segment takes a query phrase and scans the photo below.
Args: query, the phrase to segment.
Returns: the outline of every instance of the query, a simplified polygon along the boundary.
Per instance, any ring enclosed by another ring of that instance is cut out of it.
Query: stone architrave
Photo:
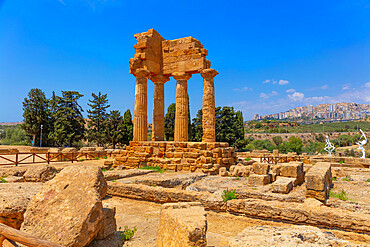
[[[136,78],[135,100],[134,119],[133,137],[133,141],[147,141],[147,79],[149,75],[150,71],[143,69],[137,69],[132,73]]]
[[[203,114],[202,121],[203,129],[203,133],[202,142],[216,142],[215,133],[215,98],[214,77],[219,73],[214,69],[205,69],[201,71],[201,76],[204,78],[203,83],[203,110],[202,108]]]
[[[176,105],[175,122],[174,137],[174,141],[188,142],[188,110],[189,112],[188,105],[189,107],[188,97],[187,82],[191,77],[193,75],[186,73],[173,73],[172,75],[177,82],[176,93]]]
[[[153,116],[152,137],[152,141],[164,141],[165,124],[164,117],[164,113],[165,109],[164,104],[164,84],[171,79],[168,78],[170,77],[162,76],[152,76],[154,77],[150,77],[150,79],[154,84],[153,110]]]

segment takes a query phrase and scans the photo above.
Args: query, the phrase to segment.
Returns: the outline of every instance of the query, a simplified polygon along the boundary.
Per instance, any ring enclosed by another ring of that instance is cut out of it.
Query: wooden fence
[[[5,247],[16,247],[20,246],[17,243],[30,247],[62,247],[61,245],[45,240],[40,239],[33,236],[27,233],[18,230],[8,226],[0,223],[0,247],[4,246]]]
[[[108,154],[104,151],[88,151],[86,152],[71,152],[67,153],[49,152],[22,152],[11,154],[0,154],[0,162],[0,166],[9,165],[13,165],[17,166],[21,164],[29,164],[46,163],[48,164],[52,162],[63,162],[68,161],[73,163],[73,162],[83,158],[88,159],[99,159],[106,156],[111,158],[112,154]],[[1,163],[5,161],[4,160],[9,162],[5,163]]]
[[[279,156],[269,155],[261,155],[260,158],[260,162],[263,163],[277,164],[278,163],[288,163],[292,161],[304,161],[304,158],[301,156],[293,156],[283,155]]]

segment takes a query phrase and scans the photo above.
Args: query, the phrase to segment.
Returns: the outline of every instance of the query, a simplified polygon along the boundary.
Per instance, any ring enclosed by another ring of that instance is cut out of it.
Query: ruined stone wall
[[[116,157],[115,163],[119,165],[124,165],[128,168],[136,168],[146,166],[158,166],[164,169],[179,171],[183,170],[190,171],[194,171],[198,168],[207,173],[218,173],[219,167],[226,167],[227,169],[237,161],[237,155],[234,148],[228,146],[228,143],[223,143],[181,142],[130,142],[130,146],[125,151],[121,151],[120,155]]]

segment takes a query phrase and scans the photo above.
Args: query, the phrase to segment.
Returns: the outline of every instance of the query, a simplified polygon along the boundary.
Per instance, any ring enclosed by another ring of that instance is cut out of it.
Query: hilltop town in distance
[[[253,120],[267,120],[271,119],[288,120],[292,120],[304,123],[308,122],[312,123],[313,119],[316,122],[337,122],[344,121],[357,120],[367,118],[370,114],[370,104],[361,104],[342,102],[343,103],[327,104],[320,104],[316,106],[310,105],[302,107],[297,107],[284,112],[272,114],[261,116],[259,114],[255,114]]]

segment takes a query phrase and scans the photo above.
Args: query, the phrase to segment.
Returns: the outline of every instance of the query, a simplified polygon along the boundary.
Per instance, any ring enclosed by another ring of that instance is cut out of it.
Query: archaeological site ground
[[[167,40],[153,29],[136,34],[135,55],[130,60],[130,72],[136,79],[133,139],[125,148],[110,149],[101,147],[65,148],[0,148],[0,246],[24,246],[117,247],[121,246],[150,247],[228,246],[233,247],[256,246],[370,246],[370,159],[339,156],[298,154],[293,152],[282,154],[278,151],[256,150],[249,152],[239,152],[226,142],[216,142],[215,113],[215,80],[218,73],[207,59],[208,52],[199,41],[191,37]],[[189,100],[187,82],[197,72],[203,77],[202,142],[189,142],[188,131]],[[176,79],[176,105],[174,129],[174,141],[165,141],[164,88],[170,77]],[[152,140],[147,140],[148,112],[147,85],[150,81],[154,83]]]

